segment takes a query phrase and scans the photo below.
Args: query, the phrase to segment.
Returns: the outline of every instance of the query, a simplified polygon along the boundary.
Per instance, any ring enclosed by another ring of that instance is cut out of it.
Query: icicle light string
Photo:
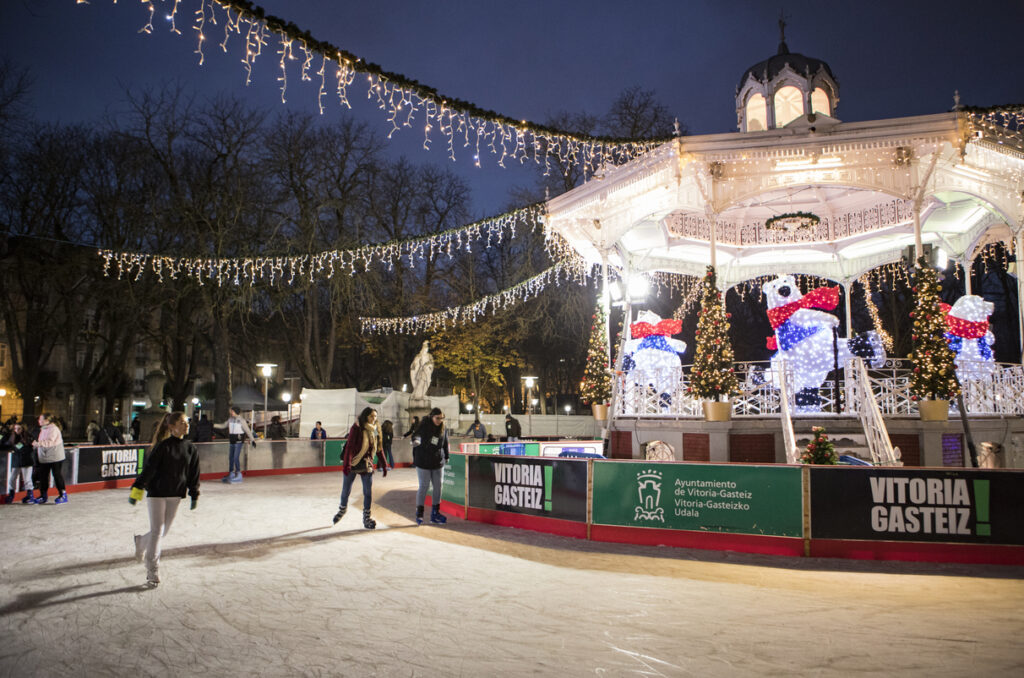
[[[548,286],[568,281],[583,285],[594,270],[585,265],[579,257],[560,262],[537,275],[498,293],[484,297],[472,304],[454,307],[432,313],[403,317],[359,317],[362,334],[416,334],[436,332],[467,323],[475,322],[484,316],[537,297]]]
[[[267,14],[263,8],[244,0],[197,0],[192,29],[197,33],[197,52],[200,65],[204,62],[205,31],[223,22],[225,36],[219,47],[226,53],[231,36],[241,36],[244,52],[242,59],[246,85],[252,82],[253,65],[271,39],[276,39],[281,97],[285,102],[288,62],[295,59],[293,45],[301,47],[304,62],[300,68],[301,81],[312,81],[309,71],[314,53],[321,56],[320,83],[317,93],[317,103],[322,115],[328,62],[334,67],[340,105],[349,109],[348,91],[357,73],[365,75],[366,97],[382,110],[391,127],[388,137],[401,130],[421,123],[424,136],[423,147],[429,150],[435,132],[444,138],[447,155],[455,161],[457,141],[472,152],[474,164],[481,166],[481,146],[497,157],[497,165],[504,167],[507,161],[523,163],[529,160],[548,167],[552,157],[562,163],[581,167],[585,174],[594,174],[601,166],[621,164],[646,153],[670,138],[632,139],[571,134],[483,109],[470,102],[440,95],[436,90],[399,74],[389,72],[329,43],[318,40],[292,23]],[[158,0],[164,5],[171,5],[167,16],[173,33],[180,34],[175,22],[181,0]],[[141,0],[148,10],[147,22],[139,32],[152,33],[157,0]]]
[[[472,242],[481,241],[484,248],[500,244],[522,227],[534,230],[543,220],[543,206],[538,203],[456,229],[412,239],[364,246],[360,248],[290,256],[263,256],[232,258],[173,257],[161,255],[100,250],[99,254],[104,260],[104,275],[138,280],[149,270],[163,283],[165,275],[172,280],[182,277],[192,278],[200,284],[212,282],[220,286],[227,284],[255,284],[266,280],[272,284],[283,280],[291,284],[298,278],[305,278],[311,282],[320,277],[330,278],[337,272],[346,272],[350,275],[366,271],[375,263],[383,263],[390,270],[404,259],[412,267],[419,259],[432,259],[442,254],[452,258],[457,251],[472,252]],[[565,261],[572,250],[552,237],[547,240],[549,253],[554,261]]]

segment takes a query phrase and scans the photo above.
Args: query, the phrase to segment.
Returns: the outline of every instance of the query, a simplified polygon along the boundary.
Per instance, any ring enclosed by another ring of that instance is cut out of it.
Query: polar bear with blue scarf
[[[802,294],[793,276],[786,275],[766,283],[763,288],[767,301],[767,314],[774,332],[767,340],[768,348],[777,351],[771,358],[771,369],[766,376],[768,381],[777,386],[782,374],[780,362],[784,360],[792,371],[795,407],[796,412],[821,412],[820,388],[827,376],[834,368],[838,350],[838,365],[842,368],[846,361],[854,357],[862,357],[876,367],[885,363],[884,349],[877,334],[872,331],[849,338],[840,338],[833,335],[839,326],[839,318],[827,312],[836,309],[839,299],[839,287],[821,287]]]
[[[623,355],[623,369],[628,379],[634,386],[627,394],[627,407],[635,412],[639,407],[640,393],[655,394],[657,408],[664,411],[670,407],[681,386],[681,366],[680,355],[686,351],[686,342],[670,338],[681,331],[681,319],[664,319],[651,311],[642,311],[630,326],[630,340],[625,343]]]
[[[994,304],[976,295],[966,295],[956,300],[952,307],[945,304],[939,306],[946,315],[946,322],[948,330],[944,335],[955,355],[957,377],[962,382],[988,377],[994,372],[996,367],[991,346],[995,340],[989,326],[989,317],[994,309]]]

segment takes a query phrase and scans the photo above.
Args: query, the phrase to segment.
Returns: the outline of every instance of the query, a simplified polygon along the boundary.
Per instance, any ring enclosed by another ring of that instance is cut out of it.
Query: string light
[[[442,96],[433,89],[399,74],[388,72],[328,43],[316,40],[290,22],[267,14],[263,8],[245,0],[199,0],[209,3],[209,13],[197,12],[196,20],[201,64],[202,27],[207,19],[216,24],[215,13],[220,10],[225,18],[225,38],[220,47],[226,52],[229,34],[245,32],[243,63],[246,86],[251,83],[253,67],[269,37],[274,35],[284,46],[298,40],[311,51],[339,62],[338,80],[340,104],[348,108],[347,87],[351,82],[348,71],[366,74],[367,98],[376,102],[392,126],[389,137],[403,127],[411,127],[416,116],[422,116],[425,148],[430,149],[433,133],[443,135],[449,158],[455,159],[455,136],[461,132],[465,147],[474,147],[473,163],[480,166],[480,145],[489,148],[502,168],[509,157],[522,164],[529,160],[548,166],[552,157],[562,164],[580,167],[585,175],[592,175],[605,165],[619,165],[645,154],[672,137],[639,140],[572,134],[487,111],[469,102]],[[149,20],[140,32],[152,33],[153,0],[141,0],[149,8]],[[287,75],[286,57],[282,54],[280,64],[283,101]],[[180,0],[173,0],[175,4],[174,14]],[[178,32],[172,21],[172,31]]]
[[[486,296],[471,304],[448,308],[438,312],[404,317],[360,317],[361,331],[365,334],[415,334],[436,332],[460,325],[475,322],[485,315],[494,313],[537,296],[548,286],[566,281],[572,281],[583,286],[593,272],[580,257],[558,263],[539,274],[498,293]]]
[[[482,240],[485,248],[501,244],[505,238],[513,236],[519,228],[535,229],[543,220],[543,207],[538,203],[458,228],[412,239],[364,246],[360,248],[290,256],[262,256],[238,258],[175,257],[162,255],[102,250],[98,253],[104,260],[104,275],[138,280],[149,270],[163,283],[165,274],[171,281],[182,277],[194,279],[200,284],[210,281],[220,286],[227,284],[255,284],[259,281],[280,282],[287,275],[289,284],[299,278],[311,281],[322,276],[330,279],[336,271],[347,271],[350,275],[367,270],[375,263],[382,263],[390,270],[404,260],[412,267],[420,259],[433,259],[441,254],[452,257],[454,251],[471,250],[470,242]],[[546,241],[547,250],[555,261],[566,261],[572,250],[552,234]]]

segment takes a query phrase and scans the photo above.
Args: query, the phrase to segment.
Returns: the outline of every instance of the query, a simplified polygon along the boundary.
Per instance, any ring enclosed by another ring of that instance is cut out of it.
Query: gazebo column
[[[853,280],[848,278],[843,281],[842,285],[844,290],[845,313],[846,331],[846,336],[849,337],[853,335],[852,326],[852,288]]]
[[[1024,256],[1024,225],[1019,225],[1014,235],[1018,300],[1019,345],[1021,352],[1021,363],[1024,364],[1024,303],[1021,302],[1024,298],[1024,266],[1022,266],[1022,256]]]
[[[612,353],[611,344],[611,303],[609,286],[608,265],[607,252],[602,252],[602,278],[603,282],[602,303],[602,308],[605,315],[605,324],[606,364],[612,366],[611,357]]]
[[[972,295],[972,278],[971,274],[973,259],[969,256],[966,253],[963,258],[956,262],[964,269],[965,295]]]

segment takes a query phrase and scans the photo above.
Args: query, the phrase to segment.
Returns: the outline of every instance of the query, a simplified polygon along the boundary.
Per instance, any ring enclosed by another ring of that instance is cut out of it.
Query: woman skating
[[[155,433],[152,448],[145,456],[142,472],[135,481],[129,501],[134,505],[141,496],[142,490],[147,490],[147,504],[150,522],[150,532],[144,535],[134,535],[136,560],[145,558],[148,586],[156,586],[160,581],[158,572],[162,538],[167,534],[174,519],[181,499],[185,497],[187,491],[191,498],[191,510],[196,508],[199,495],[200,473],[199,456],[195,445],[187,439],[190,423],[184,412],[173,412],[165,415]]]
[[[376,523],[370,516],[371,511],[373,472],[373,459],[381,452],[379,432],[376,425],[377,412],[368,406],[360,414],[357,421],[350,429],[342,455],[343,463],[343,485],[338,512],[333,519],[334,524],[338,523],[347,511],[347,504],[356,475],[360,476],[363,492],[363,524],[366,529],[375,529]]]

